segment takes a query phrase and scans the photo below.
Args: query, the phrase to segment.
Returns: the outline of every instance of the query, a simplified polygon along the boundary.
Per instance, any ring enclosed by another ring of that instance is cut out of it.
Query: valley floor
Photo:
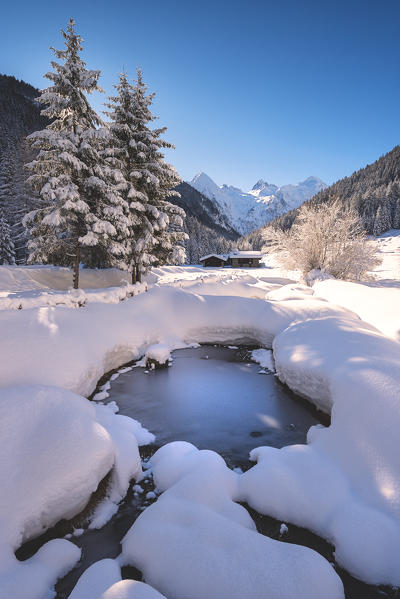
[[[121,556],[114,560],[102,560],[85,571],[70,598],[113,599],[121,598],[216,599],[337,599],[345,597],[341,580],[330,563],[312,549],[271,539],[259,534],[243,502],[259,513],[311,530],[335,546],[335,562],[356,577],[372,585],[400,586],[400,462],[397,443],[400,426],[400,232],[391,231],[379,240],[383,261],[373,281],[357,284],[327,279],[308,287],[298,282],[298,273],[283,273],[272,255],[266,257],[264,268],[251,270],[209,269],[193,266],[155,268],[141,285],[127,285],[121,271],[82,271],[82,291],[69,291],[70,273],[67,269],[48,267],[0,267],[0,487],[0,595],[17,599],[46,599],[57,581],[80,560],[80,549],[69,539],[61,538],[46,542],[34,556],[21,562],[14,555],[23,542],[82,510],[101,481],[108,476],[107,494],[92,513],[90,527],[102,527],[115,513],[133,478],[138,483],[144,478],[138,447],[153,442],[154,436],[133,419],[119,415],[115,402],[104,404],[116,372],[103,385],[92,402],[87,400],[105,374],[146,355],[165,357],[172,350],[202,343],[233,345],[250,344],[273,351],[273,363],[266,362],[292,390],[332,416],[330,426],[315,425],[308,431],[307,444],[276,448],[255,446],[250,455],[254,465],[244,473],[231,470],[218,454],[181,441],[162,446],[151,459],[150,468],[159,498],[135,521],[122,542]],[[143,573],[146,584],[121,578],[121,566],[133,566]]]

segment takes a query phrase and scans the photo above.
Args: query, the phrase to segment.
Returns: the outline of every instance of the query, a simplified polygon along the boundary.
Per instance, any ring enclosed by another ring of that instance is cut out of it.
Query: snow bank
[[[80,557],[80,550],[66,540],[52,541],[41,548],[33,558],[22,563],[17,561],[13,553],[24,541],[43,532],[62,518],[71,518],[83,509],[100,482],[113,467],[112,478],[107,504],[118,502],[126,493],[131,477],[142,475],[135,432],[137,426],[126,417],[117,415],[106,406],[95,405],[83,398],[61,388],[37,386],[10,388],[0,391],[0,529],[0,595],[28,599],[41,599],[56,579],[70,569]]]
[[[212,451],[198,451],[191,443],[171,443],[161,448],[152,458],[156,486],[164,492],[159,499],[141,514],[123,540],[121,564],[134,564],[143,572],[145,580],[166,596],[176,599],[238,599],[265,599],[267,593],[269,599],[296,599],[301,596],[310,599],[338,599],[344,597],[342,583],[330,564],[318,554],[310,549],[273,540],[258,533],[246,509],[234,502],[238,494],[238,475],[227,468],[222,458]]]
[[[79,310],[70,310],[63,307],[13,311],[0,311],[0,353],[3,357],[0,366],[0,386],[23,384],[39,384],[56,385],[87,396],[92,392],[101,376],[120,365],[145,354],[148,347],[156,343],[165,343],[171,349],[184,347],[186,343],[199,342],[223,343],[235,345],[246,340],[270,348],[274,336],[295,321],[316,318],[326,315],[348,313],[342,307],[333,308],[326,302],[313,300],[307,301],[270,302],[238,297],[204,296],[165,286],[151,288],[149,292],[115,305],[94,303]]]
[[[0,498],[0,533],[3,541],[16,548],[26,539],[38,534],[64,517],[69,518],[81,511],[100,481],[113,468],[114,454],[112,439],[105,429],[97,422],[94,406],[83,398],[61,389],[42,387],[11,388],[0,392],[0,484],[2,491]]]
[[[382,286],[378,283],[353,283],[331,279],[325,281],[317,282],[313,287],[316,295],[333,303],[344,307],[355,312],[364,320],[372,324],[386,335],[400,342],[400,281],[396,284],[395,280],[392,282],[393,286]]]
[[[324,409],[332,408],[332,419],[330,428],[314,427],[308,433],[308,445],[287,447],[280,450],[264,447],[253,450],[252,457],[258,464],[240,477],[240,498],[262,513],[309,528],[334,544],[336,560],[355,576],[372,584],[400,584],[398,557],[400,550],[400,462],[397,451],[400,422],[400,345],[383,336],[370,325],[350,318],[332,317],[293,324],[274,339],[274,356],[278,376],[292,388]]]
[[[80,289],[76,290],[72,289],[60,292],[53,291],[43,292],[32,291],[15,293],[0,292],[0,310],[15,310],[26,309],[44,306],[65,306],[71,308],[78,308],[92,302],[113,303],[117,303],[131,297],[147,291],[147,283],[137,283],[134,285],[126,284],[120,287],[111,287],[106,289],[86,290]]]
[[[0,596],[5,599],[41,599],[54,596],[48,592],[55,584],[57,580],[65,575],[80,559],[81,551],[75,544],[63,539],[54,539],[41,547],[33,557],[22,562],[18,561],[9,545],[1,545],[0,558]]]

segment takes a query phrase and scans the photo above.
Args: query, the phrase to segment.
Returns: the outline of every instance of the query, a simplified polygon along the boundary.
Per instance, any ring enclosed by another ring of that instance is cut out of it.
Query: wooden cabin
[[[227,265],[228,261],[226,256],[217,254],[210,254],[200,258],[200,261],[203,267],[223,267]]]
[[[234,268],[251,268],[260,266],[260,260],[262,256],[262,253],[258,251],[239,251],[237,250],[225,255],[219,254],[211,254],[201,257],[200,261],[203,267],[221,267],[230,266]]]
[[[260,266],[260,260],[263,254],[259,251],[235,251],[230,253],[228,257],[229,263],[233,268],[243,267],[247,268],[258,267]]]

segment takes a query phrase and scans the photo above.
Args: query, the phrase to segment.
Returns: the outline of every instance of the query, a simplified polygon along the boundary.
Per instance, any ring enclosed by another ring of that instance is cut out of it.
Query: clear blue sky
[[[204,1],[200,2],[156,0],[151,2],[71,0],[67,2],[43,0],[36,2],[4,2],[1,11],[0,34],[0,72],[13,75],[39,87],[47,85],[42,77],[52,57],[49,46],[62,47],[60,31],[71,15],[77,22],[77,29],[85,39],[85,58],[89,67],[102,69],[101,84],[109,94],[123,66],[133,76],[137,65],[141,66],[151,90],[156,91],[155,111],[160,117],[160,124],[168,126],[168,138],[178,149],[167,156],[185,180],[204,170],[219,184],[228,183],[248,190],[260,177],[277,184],[294,183],[313,174],[330,183],[371,162],[400,142],[400,0],[328,1],[324,0]],[[101,99],[97,97],[92,100],[100,111]]]

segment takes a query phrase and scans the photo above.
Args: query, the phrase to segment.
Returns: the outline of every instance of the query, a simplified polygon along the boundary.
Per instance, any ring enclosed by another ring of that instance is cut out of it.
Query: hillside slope
[[[9,222],[12,226],[12,232],[17,252],[17,262],[25,262],[25,246],[24,233],[21,220],[25,213],[31,209],[33,201],[31,192],[26,184],[26,175],[23,165],[33,159],[34,153],[27,143],[25,137],[31,133],[45,126],[46,122],[40,114],[40,105],[34,100],[39,96],[39,91],[29,84],[6,75],[0,75],[0,206],[4,211]]]
[[[338,181],[329,187],[315,195],[310,201],[316,203],[339,201],[343,203],[346,207],[350,207],[356,210],[362,218],[363,224],[368,233],[378,235],[388,230],[400,228],[400,146],[395,146],[392,150],[371,164]],[[294,210],[275,220],[273,224],[285,228],[290,227],[298,211]]]

